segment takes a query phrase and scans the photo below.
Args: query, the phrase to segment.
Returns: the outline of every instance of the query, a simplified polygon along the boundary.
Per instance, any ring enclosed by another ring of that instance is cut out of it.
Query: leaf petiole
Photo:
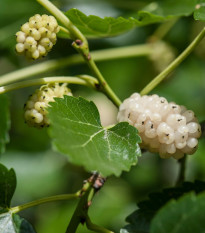
[[[37,79],[21,81],[22,82],[13,83],[5,86],[1,86],[0,89],[0,94],[1,94],[18,89],[36,85],[40,85],[57,82],[59,83],[63,83],[74,84],[82,85],[90,87],[94,89],[96,89],[96,86],[98,83],[97,79],[94,78],[90,76],[86,78],[84,78],[84,76],[75,77],[65,76],[60,76],[56,77],[48,77]]]
[[[58,26],[60,27],[60,31],[64,32],[65,33],[69,36],[70,36],[70,34],[68,30],[64,27],[62,26]]]
[[[17,213],[28,208],[29,208],[39,205],[44,204],[50,202],[66,200],[70,200],[79,198],[80,196],[78,191],[77,193],[73,194],[66,194],[53,196],[44,198],[37,200],[21,205],[14,207],[13,207],[9,210],[13,213]]]
[[[96,229],[106,230],[91,223],[88,216],[88,210],[92,202],[92,200],[94,196],[102,187],[104,185],[105,179],[100,176],[97,172],[93,172],[95,173],[87,180],[82,189],[84,191],[83,195],[80,200],[71,219],[67,228],[66,233],[75,233],[80,223],[84,224],[86,221],[86,226],[91,228],[94,227],[92,230]],[[106,231],[97,231],[95,232],[108,233],[112,233],[114,232]],[[87,224],[88,221],[88,226]]]
[[[86,217],[86,225],[89,230],[99,233],[114,233],[114,232],[102,227],[95,224],[91,222],[91,221],[88,215]]]

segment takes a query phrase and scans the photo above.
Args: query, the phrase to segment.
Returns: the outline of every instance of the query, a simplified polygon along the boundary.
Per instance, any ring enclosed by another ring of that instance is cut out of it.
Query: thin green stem
[[[17,81],[43,73],[50,71],[66,66],[68,64],[72,64],[70,65],[77,63],[78,65],[80,59],[75,54],[74,56],[62,59],[56,60],[47,61],[42,63],[30,66],[4,75],[0,76],[0,85],[4,85],[12,82]]]
[[[36,85],[42,85],[44,84],[57,82],[62,83],[66,83],[82,85],[86,86],[91,87],[94,89],[96,89],[96,85],[98,84],[98,81],[92,77],[87,76],[86,80],[83,76],[81,77],[80,75],[79,78],[75,77],[64,77],[58,76],[60,77],[49,77],[37,79],[29,80],[27,80],[20,82],[15,83],[0,87],[0,94],[1,94],[18,89]]]
[[[91,59],[93,58],[89,59],[87,63],[88,63],[89,66],[92,70],[95,76],[98,78],[100,86],[102,90],[102,92],[104,92],[107,96],[110,100],[111,99],[114,104],[118,107],[120,106],[121,102],[120,100],[114,92],[107,83],[99,70],[95,63],[93,59]]]
[[[70,37],[70,34],[68,30],[62,26],[58,26],[60,27],[60,31],[61,31],[65,33]]]
[[[99,90],[105,93],[117,107],[118,106],[122,103],[121,102],[117,96],[110,87],[106,81],[98,68],[95,63],[90,53],[88,43],[86,38],[72,23],[58,8],[49,1],[47,0],[37,0],[40,4],[46,8],[49,12],[55,16],[58,20],[60,22],[69,30],[71,39],[74,41],[72,44],[75,49],[80,53],[90,68],[94,75],[95,75],[99,82]]]
[[[62,11],[61,11],[54,5],[49,1],[47,0],[37,0],[37,2],[38,2],[54,16],[55,16],[56,19],[69,30],[71,38],[73,39],[74,37],[74,40],[79,39],[85,42],[87,41],[83,34],[77,29],[65,15]]]
[[[87,181],[84,186],[82,190],[84,191],[82,194],[82,196],[76,208],[68,226],[66,233],[75,233],[79,225],[80,224],[84,224],[86,221],[88,217],[88,210],[92,202],[92,200],[97,191],[104,185],[105,179],[98,174],[99,173],[94,173]],[[107,233],[109,232],[105,232],[103,233]],[[92,223],[91,226],[92,228]]]
[[[149,39],[152,43],[153,42],[158,40],[162,40],[171,29],[176,23],[179,19],[179,17],[177,17],[173,19],[161,24],[156,30],[153,34]]]
[[[97,178],[98,174],[94,175],[85,183],[83,188],[82,190],[84,191],[82,196],[75,210],[73,215],[67,228],[66,233],[75,233],[80,223],[84,223],[86,218],[89,206],[91,201],[93,197],[95,192],[94,191],[93,184]]]
[[[90,83],[92,83],[92,82],[96,85],[100,84],[99,83],[97,79],[89,75],[77,75],[75,76]]]
[[[146,95],[147,94],[151,91],[162,81],[184,60],[193,50],[199,43],[204,37],[205,35],[205,28],[202,29],[202,30],[189,46],[172,62],[169,66],[156,77],[142,90],[140,94],[142,95]]]
[[[91,53],[91,57],[96,61],[106,61],[116,59],[128,58],[142,56],[148,56],[152,53],[153,49],[149,44],[138,44],[140,45],[124,46],[126,47],[112,48],[99,50],[93,51]]]
[[[185,178],[186,161],[187,155],[184,155],[184,157],[178,161],[180,166],[179,171],[178,179],[177,180],[176,184],[177,186],[184,182]]]
[[[89,194],[93,188],[92,187],[90,183],[89,186],[86,191],[84,195],[81,198],[77,206],[73,215],[67,228],[66,233],[72,233],[76,232],[77,228],[78,228],[79,224],[84,222],[84,217],[86,213],[87,215],[88,208],[87,203],[88,205],[88,201],[87,201]]]
[[[10,210],[12,213],[16,213],[26,209],[29,208],[39,205],[44,204],[50,202],[58,201],[69,200],[75,199],[79,198],[79,193],[74,193],[76,194],[70,194],[58,195],[44,198],[27,203],[22,205],[11,208]]]
[[[80,64],[85,62],[84,61],[83,59],[80,55],[76,54],[68,57],[54,60],[47,61],[24,68],[13,72],[8,73],[4,75],[0,76],[0,85],[4,85],[12,82],[21,80],[50,71],[51,71],[68,66]],[[95,61],[106,61],[114,59],[119,59],[131,57],[145,56],[150,55],[152,51],[152,47],[151,46],[142,44],[143,45],[138,45],[122,47],[120,48],[106,49],[94,51],[91,54],[91,55]]]
[[[92,223],[88,215],[86,217],[86,225],[89,230],[99,233],[114,233],[114,232],[109,230],[97,225]]]

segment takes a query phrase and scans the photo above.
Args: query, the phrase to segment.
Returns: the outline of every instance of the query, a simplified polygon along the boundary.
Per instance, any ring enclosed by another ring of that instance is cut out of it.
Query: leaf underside
[[[164,22],[164,21],[172,19],[176,17],[184,16],[188,16],[192,14],[195,10],[196,5],[198,0],[181,0],[179,1],[167,0],[165,1],[158,1],[148,4],[145,8],[128,18],[120,17],[117,18],[109,17],[102,18],[94,15],[90,15],[88,16],[79,10],[74,8],[73,8],[64,13],[71,21],[86,37],[90,38],[107,37],[116,36],[120,34],[124,33],[136,27],[148,25],[150,24]],[[68,37],[66,34],[61,32],[59,35],[61,37]]]
[[[64,99],[56,98],[54,102],[50,103],[51,107],[48,109],[51,122],[50,135],[53,140],[53,144],[56,150],[64,154],[68,155],[70,162],[84,167],[88,171],[94,171],[96,170],[105,176],[114,174],[114,175],[119,176],[122,171],[128,171],[132,165],[137,164],[137,158],[140,154],[140,149],[138,143],[140,142],[140,138],[138,135],[137,129],[124,122],[120,123],[109,129],[106,129],[101,126],[99,113],[94,103],[86,100],[81,97],[77,98],[69,96],[64,96]]]

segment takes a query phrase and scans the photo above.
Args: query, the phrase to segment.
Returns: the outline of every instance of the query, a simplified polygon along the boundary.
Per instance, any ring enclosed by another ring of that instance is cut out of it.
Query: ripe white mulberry
[[[21,30],[16,33],[16,42],[17,40],[16,49],[17,53],[22,54],[29,58],[36,59],[46,56],[49,51],[51,50],[57,39],[56,35],[59,31],[60,29],[56,20],[53,16],[44,15],[40,16],[41,15],[37,14],[30,18],[28,22],[22,25]]]
[[[64,95],[68,95],[72,96],[71,90],[66,86],[67,84],[65,83],[61,85],[60,86],[58,82],[53,84],[47,84],[40,87],[40,89],[37,89],[34,94],[30,96],[28,100],[25,104],[24,106],[25,114],[24,112],[25,121],[29,126],[33,126],[38,128],[42,128],[48,126],[49,126],[50,123],[48,118],[47,117],[47,112],[46,108],[49,104],[49,102],[54,102],[54,97],[64,98],[63,97]]]
[[[193,111],[185,109],[186,107],[177,105],[173,102],[168,103],[166,99],[157,95],[146,96],[141,96],[136,92],[123,102],[120,107],[118,115],[118,122],[126,121],[130,124],[137,128],[142,140],[141,147],[155,153],[158,152],[161,158],[166,158],[173,157],[176,159],[180,159],[186,154],[192,154],[196,151],[198,143],[198,139],[201,135],[201,128],[199,123],[195,116]]]

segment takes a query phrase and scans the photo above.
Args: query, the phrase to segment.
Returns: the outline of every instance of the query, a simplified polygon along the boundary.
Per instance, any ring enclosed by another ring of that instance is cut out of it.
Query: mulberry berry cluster
[[[126,121],[130,124],[137,128],[142,139],[141,148],[145,148],[152,152],[158,152],[161,158],[166,158],[173,157],[177,159],[181,158],[186,154],[192,154],[196,151],[198,143],[197,137],[198,139],[201,134],[201,128],[199,123],[195,116],[193,111],[187,110],[184,106],[180,106],[172,102],[168,103],[166,99],[157,95],[145,96],[141,97],[138,93],[134,93],[131,97],[127,99],[121,104],[118,115],[118,122]]]
[[[64,98],[63,97],[64,95],[68,95],[72,96],[71,90],[66,86],[67,84],[65,83],[61,85],[60,86],[58,82],[54,84],[48,84],[41,86],[41,88],[36,90],[34,94],[30,96],[28,100],[25,104],[24,106],[25,114],[24,112],[25,121],[29,126],[33,126],[38,128],[42,128],[48,126],[49,126],[49,120],[47,117],[47,112],[46,107],[48,106],[49,102],[54,102],[54,97]]]
[[[27,23],[23,24],[20,31],[16,33],[16,39],[17,43],[16,46],[16,50],[19,54],[23,54],[27,56],[28,58],[37,59],[46,56],[49,51],[51,50],[57,39],[56,35],[59,31],[59,27],[57,22],[55,18],[52,16],[45,15],[39,16],[41,15],[37,14],[32,17],[31,17]]]

